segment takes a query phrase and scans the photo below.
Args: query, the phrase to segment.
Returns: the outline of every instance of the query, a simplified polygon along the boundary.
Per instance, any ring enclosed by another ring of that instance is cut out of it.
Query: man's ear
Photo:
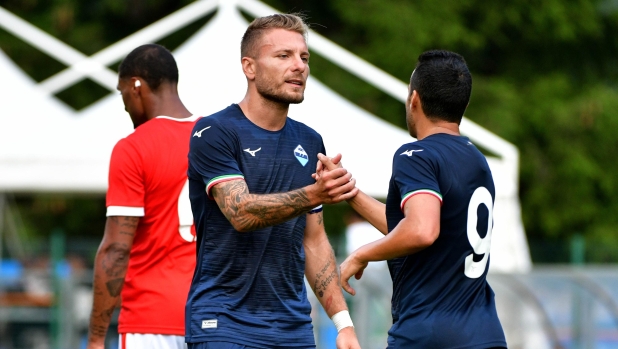
[[[136,77],[132,77],[130,82],[131,90],[131,94],[135,95],[133,96],[138,96],[141,94],[141,90],[143,85],[141,80],[140,79]]]
[[[421,102],[420,97],[417,91],[413,89],[412,93],[409,98],[411,98],[410,104],[410,108],[412,109],[416,109],[420,106]]]
[[[255,78],[256,73],[255,68],[255,61],[253,58],[249,57],[243,57],[241,60],[242,68],[245,75],[248,80],[254,80]]]

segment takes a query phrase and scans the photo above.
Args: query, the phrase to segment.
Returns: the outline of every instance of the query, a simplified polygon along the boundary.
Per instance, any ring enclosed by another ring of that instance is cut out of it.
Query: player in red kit
[[[109,172],[109,186],[107,194],[107,220],[104,235],[95,259],[94,272],[94,294],[87,349],[103,349],[105,338],[112,314],[120,297],[122,303],[119,320],[120,349],[177,349],[186,348],[184,341],[184,308],[195,265],[195,233],[188,195],[187,176],[189,142],[192,130],[198,117],[194,116],[185,108],[177,93],[178,71],[175,60],[169,51],[162,46],[151,44],[137,47],[120,63],[118,89],[135,128],[133,133],[117,143],[112,153]]]

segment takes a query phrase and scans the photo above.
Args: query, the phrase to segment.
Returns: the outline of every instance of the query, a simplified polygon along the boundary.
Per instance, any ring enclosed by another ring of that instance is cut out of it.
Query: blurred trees
[[[265,0],[267,4],[285,12],[305,12],[313,29],[403,81],[407,81],[419,54],[428,49],[439,48],[456,51],[465,56],[473,74],[474,83],[472,99],[466,116],[518,146],[521,153],[520,195],[524,222],[535,261],[568,261],[568,255],[555,256],[552,251],[536,248],[547,243],[567,243],[573,234],[584,234],[588,243],[588,261],[597,262],[618,261],[618,239],[613,238],[618,231],[618,166],[612,155],[618,148],[618,140],[613,133],[618,124],[618,0],[516,0],[505,2],[492,2],[477,0],[454,0],[438,2],[427,0]],[[191,1],[149,0],[0,0],[2,6],[87,54],[91,54],[180,8]],[[403,105],[315,54],[311,56],[312,74],[360,106],[400,127],[405,127]],[[0,47],[37,80],[42,80],[64,68],[1,30]],[[79,88],[79,93],[75,90],[61,92],[58,97],[79,108],[108,92],[100,91],[84,97],[84,88]],[[167,39],[166,45],[173,48],[185,38],[180,34]],[[202,25],[203,21],[185,30],[185,37]]]

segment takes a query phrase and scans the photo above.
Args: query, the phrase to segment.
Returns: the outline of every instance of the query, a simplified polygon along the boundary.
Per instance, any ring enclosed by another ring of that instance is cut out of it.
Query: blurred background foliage
[[[569,262],[569,243],[574,235],[586,238],[586,262],[618,262],[618,162],[613,156],[618,149],[618,139],[614,134],[618,124],[618,0],[515,0],[504,2],[473,0],[449,0],[438,3],[432,0],[264,0],[282,12],[302,12],[316,31],[403,81],[408,81],[418,55],[428,49],[440,48],[459,52],[465,57],[473,74],[474,84],[472,98],[466,116],[516,145],[520,150],[520,195],[523,218],[534,262]],[[88,55],[98,51],[191,2],[182,0],[0,0],[0,5]],[[73,237],[101,239],[104,221],[104,198],[69,195],[38,195],[16,194],[16,201],[30,234],[45,236],[53,226],[61,226]],[[392,123],[405,129],[403,105],[315,54],[311,58],[312,74],[358,105]],[[65,67],[0,29],[0,47],[37,81],[43,81]],[[110,92],[91,81],[85,80],[56,95],[77,110],[85,107]],[[329,231],[336,240],[343,229],[342,217],[347,205],[325,208]],[[207,22],[205,18],[160,41],[170,49],[176,47]]]

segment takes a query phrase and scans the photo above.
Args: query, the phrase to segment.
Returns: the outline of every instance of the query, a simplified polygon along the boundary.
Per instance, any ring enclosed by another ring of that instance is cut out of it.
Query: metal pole
[[[53,286],[53,297],[52,314],[50,323],[51,341],[53,349],[63,349],[63,334],[62,307],[62,284],[61,275],[59,275],[61,262],[64,258],[65,250],[65,239],[64,232],[60,229],[55,229],[52,231],[50,244],[51,248],[51,271]]]
[[[3,249],[4,229],[4,225],[5,207],[6,197],[4,193],[0,193],[0,261],[2,261],[3,253]]]

